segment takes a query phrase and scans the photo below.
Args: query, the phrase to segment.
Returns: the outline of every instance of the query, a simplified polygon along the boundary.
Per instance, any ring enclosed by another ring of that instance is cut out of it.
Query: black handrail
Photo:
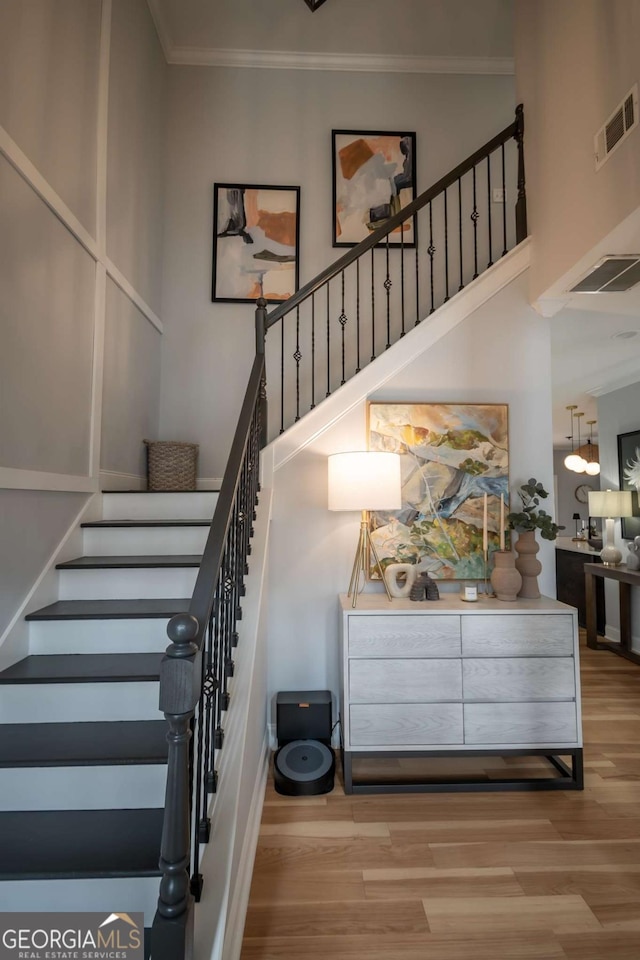
[[[508,140],[515,139],[520,148],[523,144],[524,124],[523,104],[519,104],[516,110],[516,120],[491,139],[414,200],[405,206],[396,214],[386,220],[384,224],[334,262],[266,316],[266,324],[267,330],[329,281],[340,275],[344,270],[370,249],[376,246],[387,236],[450,187]],[[526,211],[520,225],[520,235],[515,239],[519,242],[527,237]],[[518,178],[519,200],[521,190],[524,198],[524,165],[522,159],[522,176]]]

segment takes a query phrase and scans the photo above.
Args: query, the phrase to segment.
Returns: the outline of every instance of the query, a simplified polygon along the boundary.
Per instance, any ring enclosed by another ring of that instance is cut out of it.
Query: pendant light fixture
[[[600,474],[599,452],[599,448],[593,444],[593,425],[598,421],[592,420],[586,422],[590,427],[590,436],[587,442],[588,447],[587,456],[587,465],[585,469],[586,474],[590,476],[596,476]]]
[[[580,428],[580,418],[584,416],[584,412],[576,412],[574,415],[577,421],[577,433],[578,445],[576,452],[577,461],[573,467],[574,472],[579,473],[583,473],[586,471],[587,461],[582,455],[581,451]]]
[[[577,405],[573,404],[567,406],[566,409],[570,411],[571,419],[571,452],[564,458],[564,466],[568,469],[574,471],[576,470],[576,466],[580,463],[581,459],[578,455],[574,453],[574,430],[573,421],[574,415],[573,411],[577,409]]]

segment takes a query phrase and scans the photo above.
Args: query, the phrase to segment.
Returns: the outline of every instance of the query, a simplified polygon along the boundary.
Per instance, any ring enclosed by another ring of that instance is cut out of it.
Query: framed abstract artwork
[[[299,214],[300,188],[296,186],[265,186],[230,184],[214,184],[214,211],[212,300],[226,302],[253,302],[263,296],[269,303],[279,303],[289,298],[298,289]]]
[[[426,403],[371,402],[368,406],[368,433],[369,449],[400,453],[402,474],[402,508],[395,512],[370,512],[369,519],[371,536],[383,567],[390,563],[417,563],[434,578],[443,580],[482,579],[485,575],[483,549],[485,493],[487,497],[487,535],[489,555],[499,548],[501,495],[504,499],[505,518],[509,507],[508,404]],[[374,580],[372,564],[369,575]]]
[[[362,132],[334,130],[332,134],[333,154],[333,247],[354,246],[368,236],[414,199],[416,195],[415,163],[416,147],[416,133]],[[417,241],[415,216],[389,235],[389,245],[415,246]]]
[[[618,448],[619,480],[619,489],[632,492],[633,516],[621,518],[621,534],[623,539],[631,540],[640,534],[640,430],[622,434],[617,436]]]

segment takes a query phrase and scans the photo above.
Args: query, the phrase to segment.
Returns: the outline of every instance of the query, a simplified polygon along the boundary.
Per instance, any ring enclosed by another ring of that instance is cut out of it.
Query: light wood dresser
[[[583,789],[577,613],[574,608],[547,598],[509,603],[487,598],[467,604],[455,594],[443,594],[439,601],[423,602],[395,599],[390,602],[384,594],[362,594],[353,609],[350,598],[341,595],[341,676],[340,711],[345,792],[369,792],[472,789]],[[354,782],[353,759],[495,755],[510,756],[521,754],[542,755],[549,761],[551,776],[526,779],[423,779],[418,782]],[[570,768],[560,757],[570,757]]]

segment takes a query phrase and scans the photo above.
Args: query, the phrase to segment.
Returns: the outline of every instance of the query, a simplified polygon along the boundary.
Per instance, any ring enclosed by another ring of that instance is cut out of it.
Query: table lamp
[[[398,510],[401,506],[401,472],[399,454],[374,451],[358,451],[331,455],[328,459],[328,508],[333,511],[361,511],[360,532],[347,596],[353,597],[352,606],[356,606],[360,577],[368,568],[369,548],[375,559],[375,566],[385,587],[388,599],[392,599],[386,582],[377,552],[370,536],[367,514],[368,510]]]
[[[616,566],[620,564],[622,559],[622,553],[614,544],[614,518],[633,516],[632,501],[632,495],[630,491],[621,491],[607,490],[605,491],[590,491],[588,495],[589,515],[605,519],[605,527],[604,546],[600,554],[602,563],[607,566]]]

